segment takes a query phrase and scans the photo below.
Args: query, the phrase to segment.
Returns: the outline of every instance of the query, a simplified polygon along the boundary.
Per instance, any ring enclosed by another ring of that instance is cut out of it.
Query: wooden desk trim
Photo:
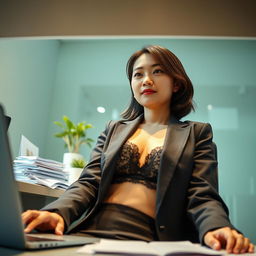
[[[17,182],[19,191],[22,192],[32,194],[40,195],[45,196],[54,197],[58,198],[60,196],[64,193],[64,190],[58,189],[54,189],[40,185],[34,184],[18,181]]]

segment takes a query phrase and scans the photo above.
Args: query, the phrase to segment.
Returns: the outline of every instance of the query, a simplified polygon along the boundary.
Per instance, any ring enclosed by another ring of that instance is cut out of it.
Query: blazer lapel
[[[185,123],[180,122],[172,118],[168,127],[167,133],[164,144],[162,158],[161,157],[160,167],[158,175],[157,193],[156,198],[156,212],[158,212],[165,194],[168,186],[172,178],[177,165],[178,161],[183,150],[189,135],[190,130],[190,126]]]
[[[105,190],[108,186],[111,181],[113,175],[115,170],[115,166],[116,162],[115,159],[122,146],[125,142],[134,132],[137,128],[140,123],[143,117],[142,115],[137,118],[131,121],[126,121],[119,123],[116,127],[110,140],[109,145],[107,149],[104,154],[105,163],[104,163],[102,171],[102,176],[101,178],[103,182],[100,183],[100,195],[104,195]]]

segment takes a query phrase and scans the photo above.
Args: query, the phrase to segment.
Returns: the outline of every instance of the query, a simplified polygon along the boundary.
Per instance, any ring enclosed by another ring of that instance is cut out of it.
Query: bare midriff
[[[104,202],[108,203],[112,203],[125,205],[131,207],[140,211],[154,218],[155,217],[156,197],[156,190],[148,187],[142,184],[138,183],[127,182],[123,182],[119,184],[112,184]],[[129,141],[137,145],[139,149],[140,153],[140,166],[142,166],[145,161],[146,156],[151,152],[151,150],[159,146],[163,146],[165,136],[166,132],[166,126],[161,129],[156,131],[148,131],[142,127],[137,130],[129,140]]]
[[[136,184],[129,182],[124,182],[120,184],[112,184],[108,194],[106,198],[105,202],[109,203],[122,204],[136,209],[154,218],[155,214],[156,190],[150,189],[148,188],[144,185],[140,184]]]

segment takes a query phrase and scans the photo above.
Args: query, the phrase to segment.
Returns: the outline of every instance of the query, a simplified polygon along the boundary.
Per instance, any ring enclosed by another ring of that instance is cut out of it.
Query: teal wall
[[[187,119],[210,122],[213,127],[215,141],[218,147],[220,187],[220,192],[230,209],[230,215],[234,224],[256,243],[256,192],[255,151],[254,146],[256,142],[255,128],[256,124],[256,40],[181,39],[101,39],[97,40],[76,40],[59,42],[55,40],[22,41],[8,40],[0,41],[0,80],[1,102],[5,103],[8,113],[14,118],[10,130],[14,151],[17,151],[20,133],[24,134],[36,144],[40,146],[41,156],[61,160],[64,150],[62,141],[53,137],[54,133],[59,130],[53,124],[53,120],[60,120],[64,113],[77,122],[83,120],[90,122],[95,126],[88,134],[95,139],[106,123],[112,116],[112,109],[123,110],[129,100],[129,87],[125,72],[125,67],[128,57],[136,50],[147,44],[159,44],[172,50],[182,61],[195,87],[196,112],[189,115]],[[106,107],[106,114],[96,113],[96,107],[100,105]],[[85,148],[81,151],[88,159],[90,150]]]
[[[59,42],[55,41],[46,41],[40,40],[36,41],[30,40],[14,40],[2,39],[0,42],[0,101],[5,107],[7,114],[13,117],[9,131],[11,135],[10,138],[12,147],[13,155],[17,156],[19,148],[20,140],[22,134],[29,138],[32,142],[40,147],[40,152],[44,155],[45,149],[45,143],[49,122],[49,114],[51,110],[51,105],[53,100],[52,93],[55,80],[56,64],[59,47]]]

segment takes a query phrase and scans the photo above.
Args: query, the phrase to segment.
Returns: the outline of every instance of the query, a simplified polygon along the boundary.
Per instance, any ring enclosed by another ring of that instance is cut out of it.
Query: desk
[[[65,192],[63,190],[57,189],[53,189],[43,186],[34,184],[26,183],[18,181],[18,188],[20,192],[24,210],[29,209],[40,209],[45,205],[56,199]],[[44,250],[26,251],[22,251],[16,250],[0,247],[0,256],[81,256],[86,254],[79,254],[75,252],[81,247],[74,247],[63,248]],[[256,253],[252,254],[240,254],[240,256],[256,256]],[[97,256],[102,256],[99,254],[97,254]],[[236,255],[234,254],[228,254],[231,255]],[[107,255],[102,255],[103,256]]]
[[[64,190],[58,189],[53,189],[40,185],[22,182],[21,181],[17,181],[18,187],[20,194],[24,211],[28,209],[39,209],[46,205],[55,200],[61,195],[64,193]]]
[[[76,252],[79,247],[70,247],[66,248],[50,249],[44,250],[26,251],[22,251],[16,250],[0,247],[0,255],[3,256],[81,256],[84,254],[80,254],[76,253]]]
[[[0,255],[3,256],[81,256],[85,255],[84,256],[87,254],[79,254],[75,252],[81,247],[75,247],[63,248],[55,249],[32,251],[21,251],[4,248],[0,247]],[[241,256],[256,256],[256,253],[252,253],[254,254],[238,254]],[[106,256],[106,254],[97,254],[97,256]],[[237,256],[237,254],[229,254],[229,256]],[[117,256],[116,254],[112,256]]]

